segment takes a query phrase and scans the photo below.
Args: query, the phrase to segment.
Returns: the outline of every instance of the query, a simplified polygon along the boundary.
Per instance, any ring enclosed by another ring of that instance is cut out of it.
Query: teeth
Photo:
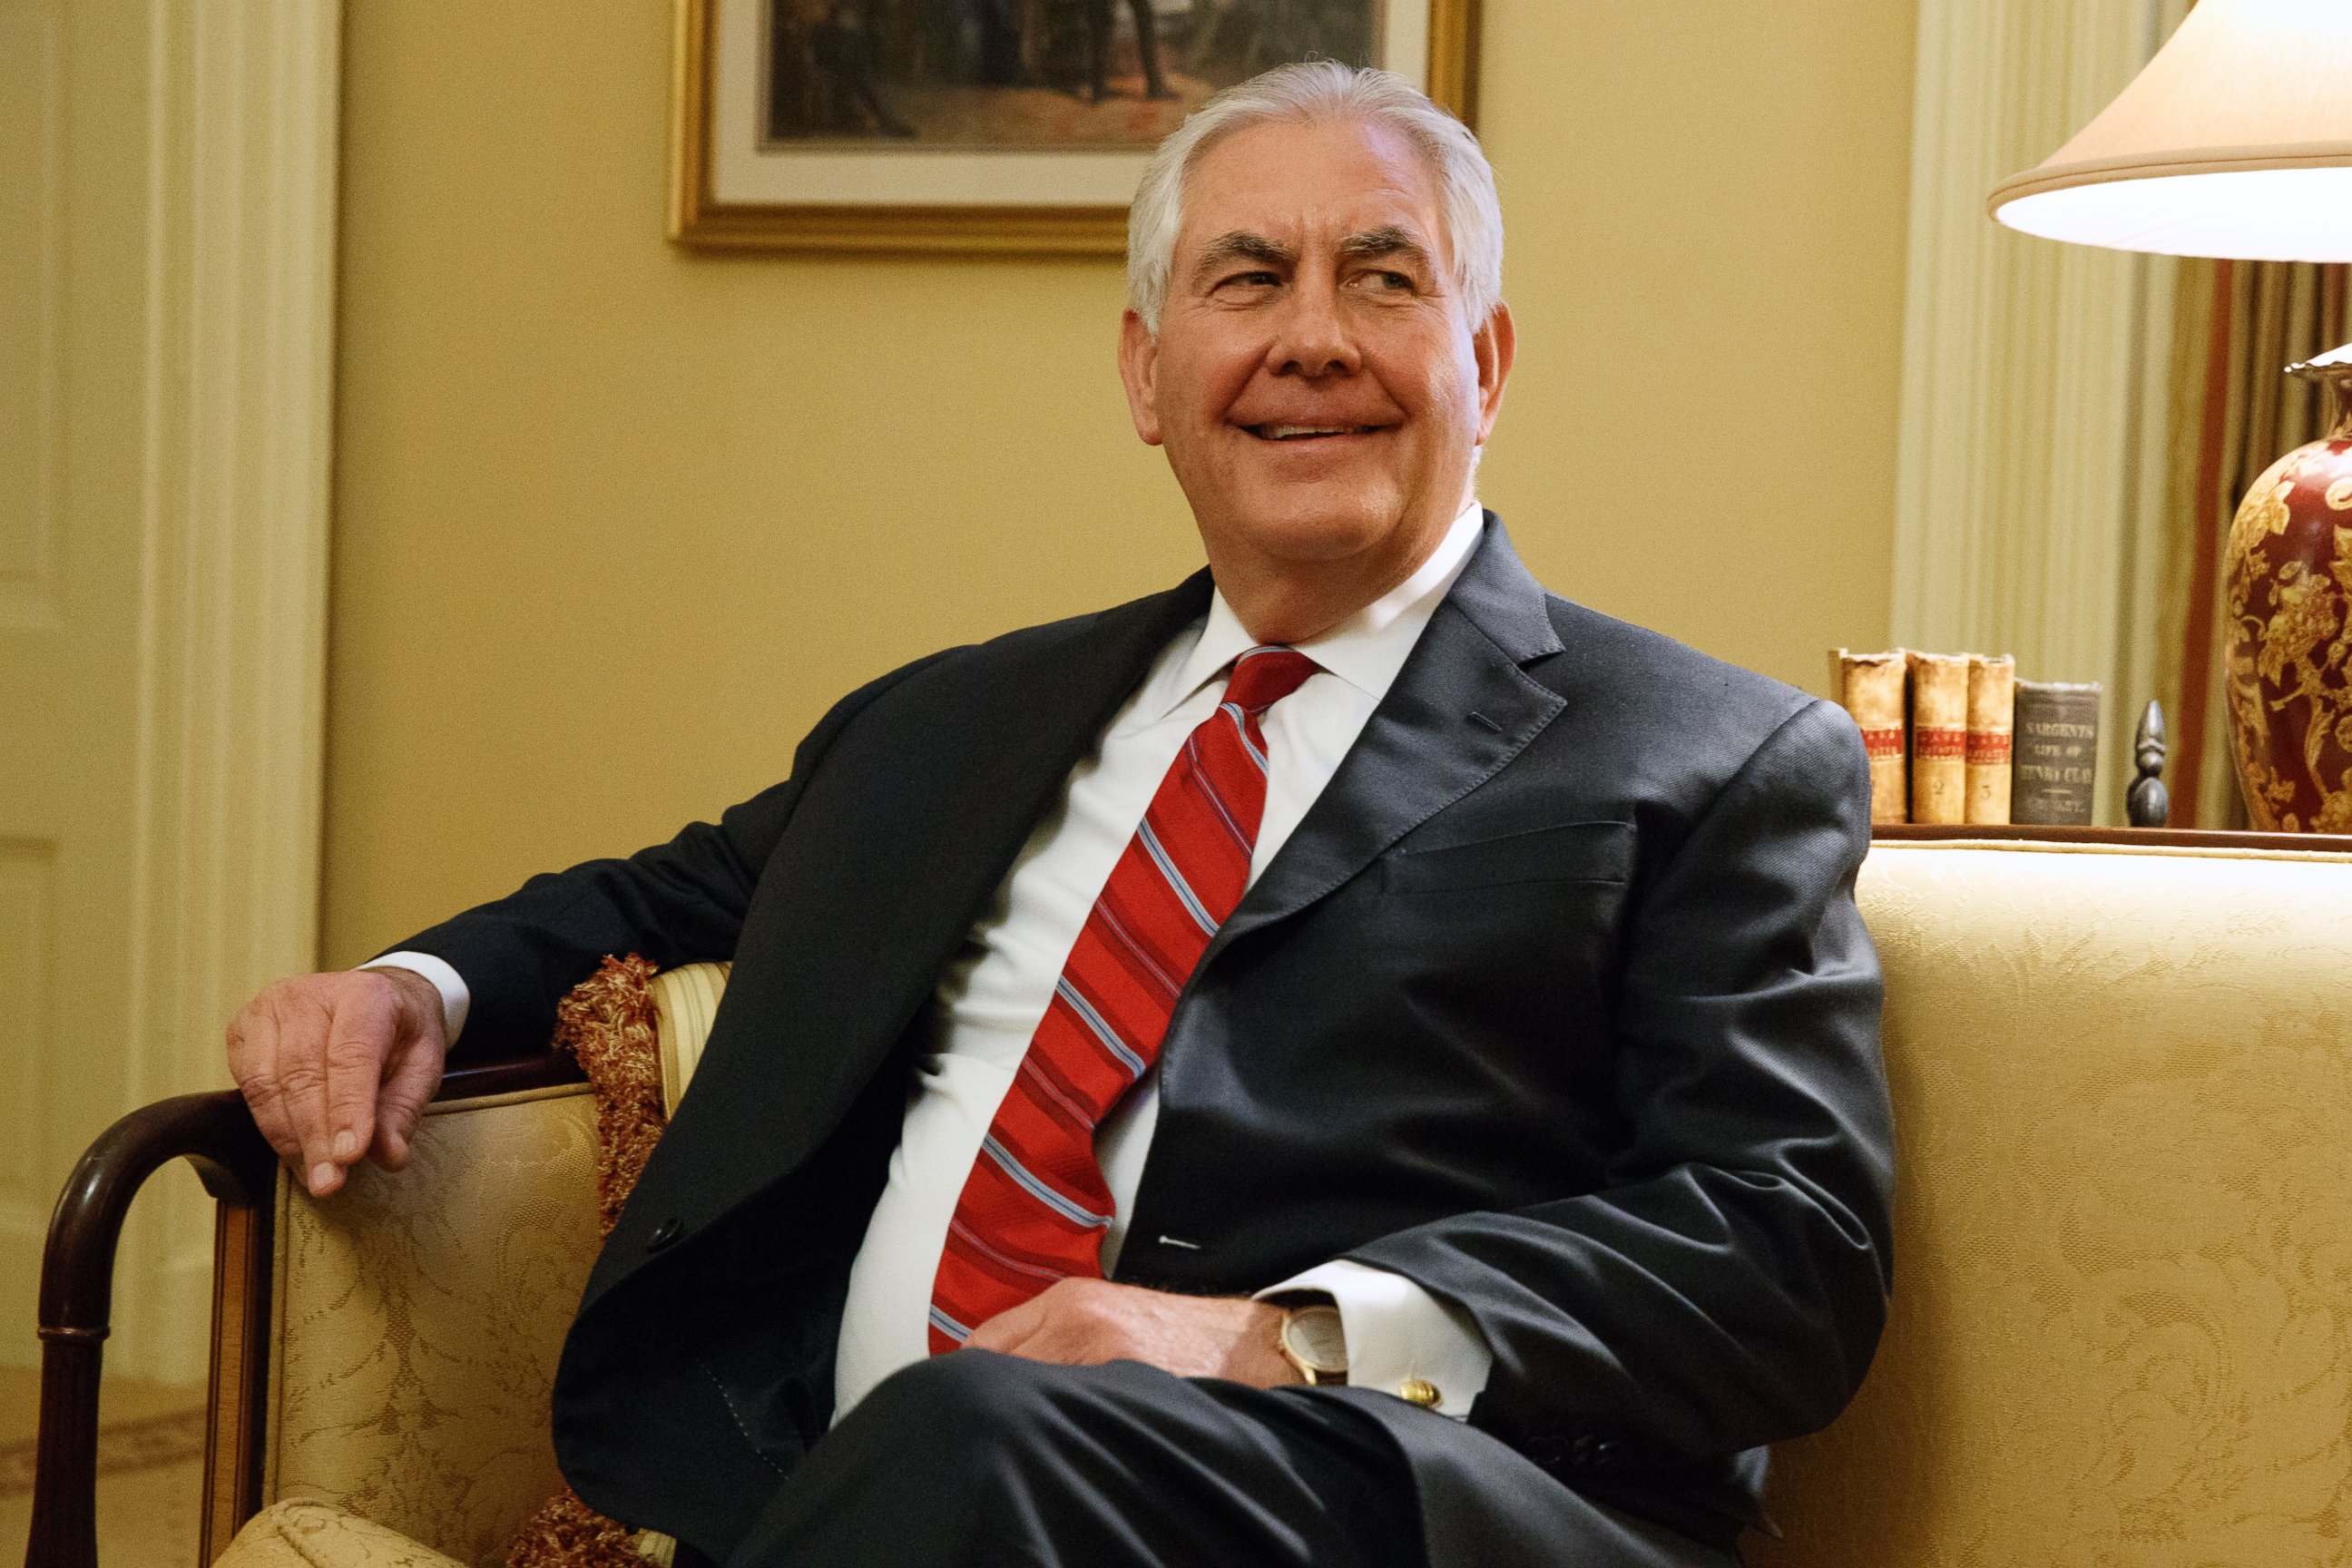
[[[1304,437],[1353,434],[1367,427],[1356,426],[1303,426],[1282,425],[1272,425],[1257,427],[1266,439],[1282,440]]]

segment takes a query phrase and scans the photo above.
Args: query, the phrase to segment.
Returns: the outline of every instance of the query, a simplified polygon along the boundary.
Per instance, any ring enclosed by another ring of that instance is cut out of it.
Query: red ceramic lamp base
[[[2327,383],[2335,395],[2336,422],[2330,434],[2284,457],[2255,482],[2235,516],[2226,559],[2227,687],[2233,754],[2252,826],[2260,831],[2352,833],[2352,344],[2291,372]]]

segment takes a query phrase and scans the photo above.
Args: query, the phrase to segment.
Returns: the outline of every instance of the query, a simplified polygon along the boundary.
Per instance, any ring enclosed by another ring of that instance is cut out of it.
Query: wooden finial
[[[2168,825],[2169,811],[2168,793],[2161,776],[2168,754],[2164,719],[2160,703],[2150,700],[2140,721],[2136,736],[2135,759],[2138,776],[2129,787],[2126,816],[2134,827],[2161,827]]]

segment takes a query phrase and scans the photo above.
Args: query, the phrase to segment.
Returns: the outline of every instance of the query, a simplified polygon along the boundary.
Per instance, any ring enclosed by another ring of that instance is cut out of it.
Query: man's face
[[[1158,338],[1129,312],[1120,361],[1139,435],[1164,449],[1201,526],[1213,564],[1289,573],[1330,565],[1388,585],[1408,574],[1468,500],[1475,453],[1493,426],[1512,351],[1507,313],[1475,324],[1464,317],[1436,176],[1408,140],[1387,129],[1346,121],[1254,126],[1214,145],[1192,169]]]

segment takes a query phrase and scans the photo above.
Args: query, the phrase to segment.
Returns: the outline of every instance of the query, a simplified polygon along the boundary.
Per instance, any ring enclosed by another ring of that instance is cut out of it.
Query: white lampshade
[[[2008,226],[2042,237],[2115,248],[2189,256],[2271,260],[2352,261],[2352,0],[2201,0],[2158,54],[2113,103],[2044,163],[2005,181],[1990,198],[1992,215]]]

